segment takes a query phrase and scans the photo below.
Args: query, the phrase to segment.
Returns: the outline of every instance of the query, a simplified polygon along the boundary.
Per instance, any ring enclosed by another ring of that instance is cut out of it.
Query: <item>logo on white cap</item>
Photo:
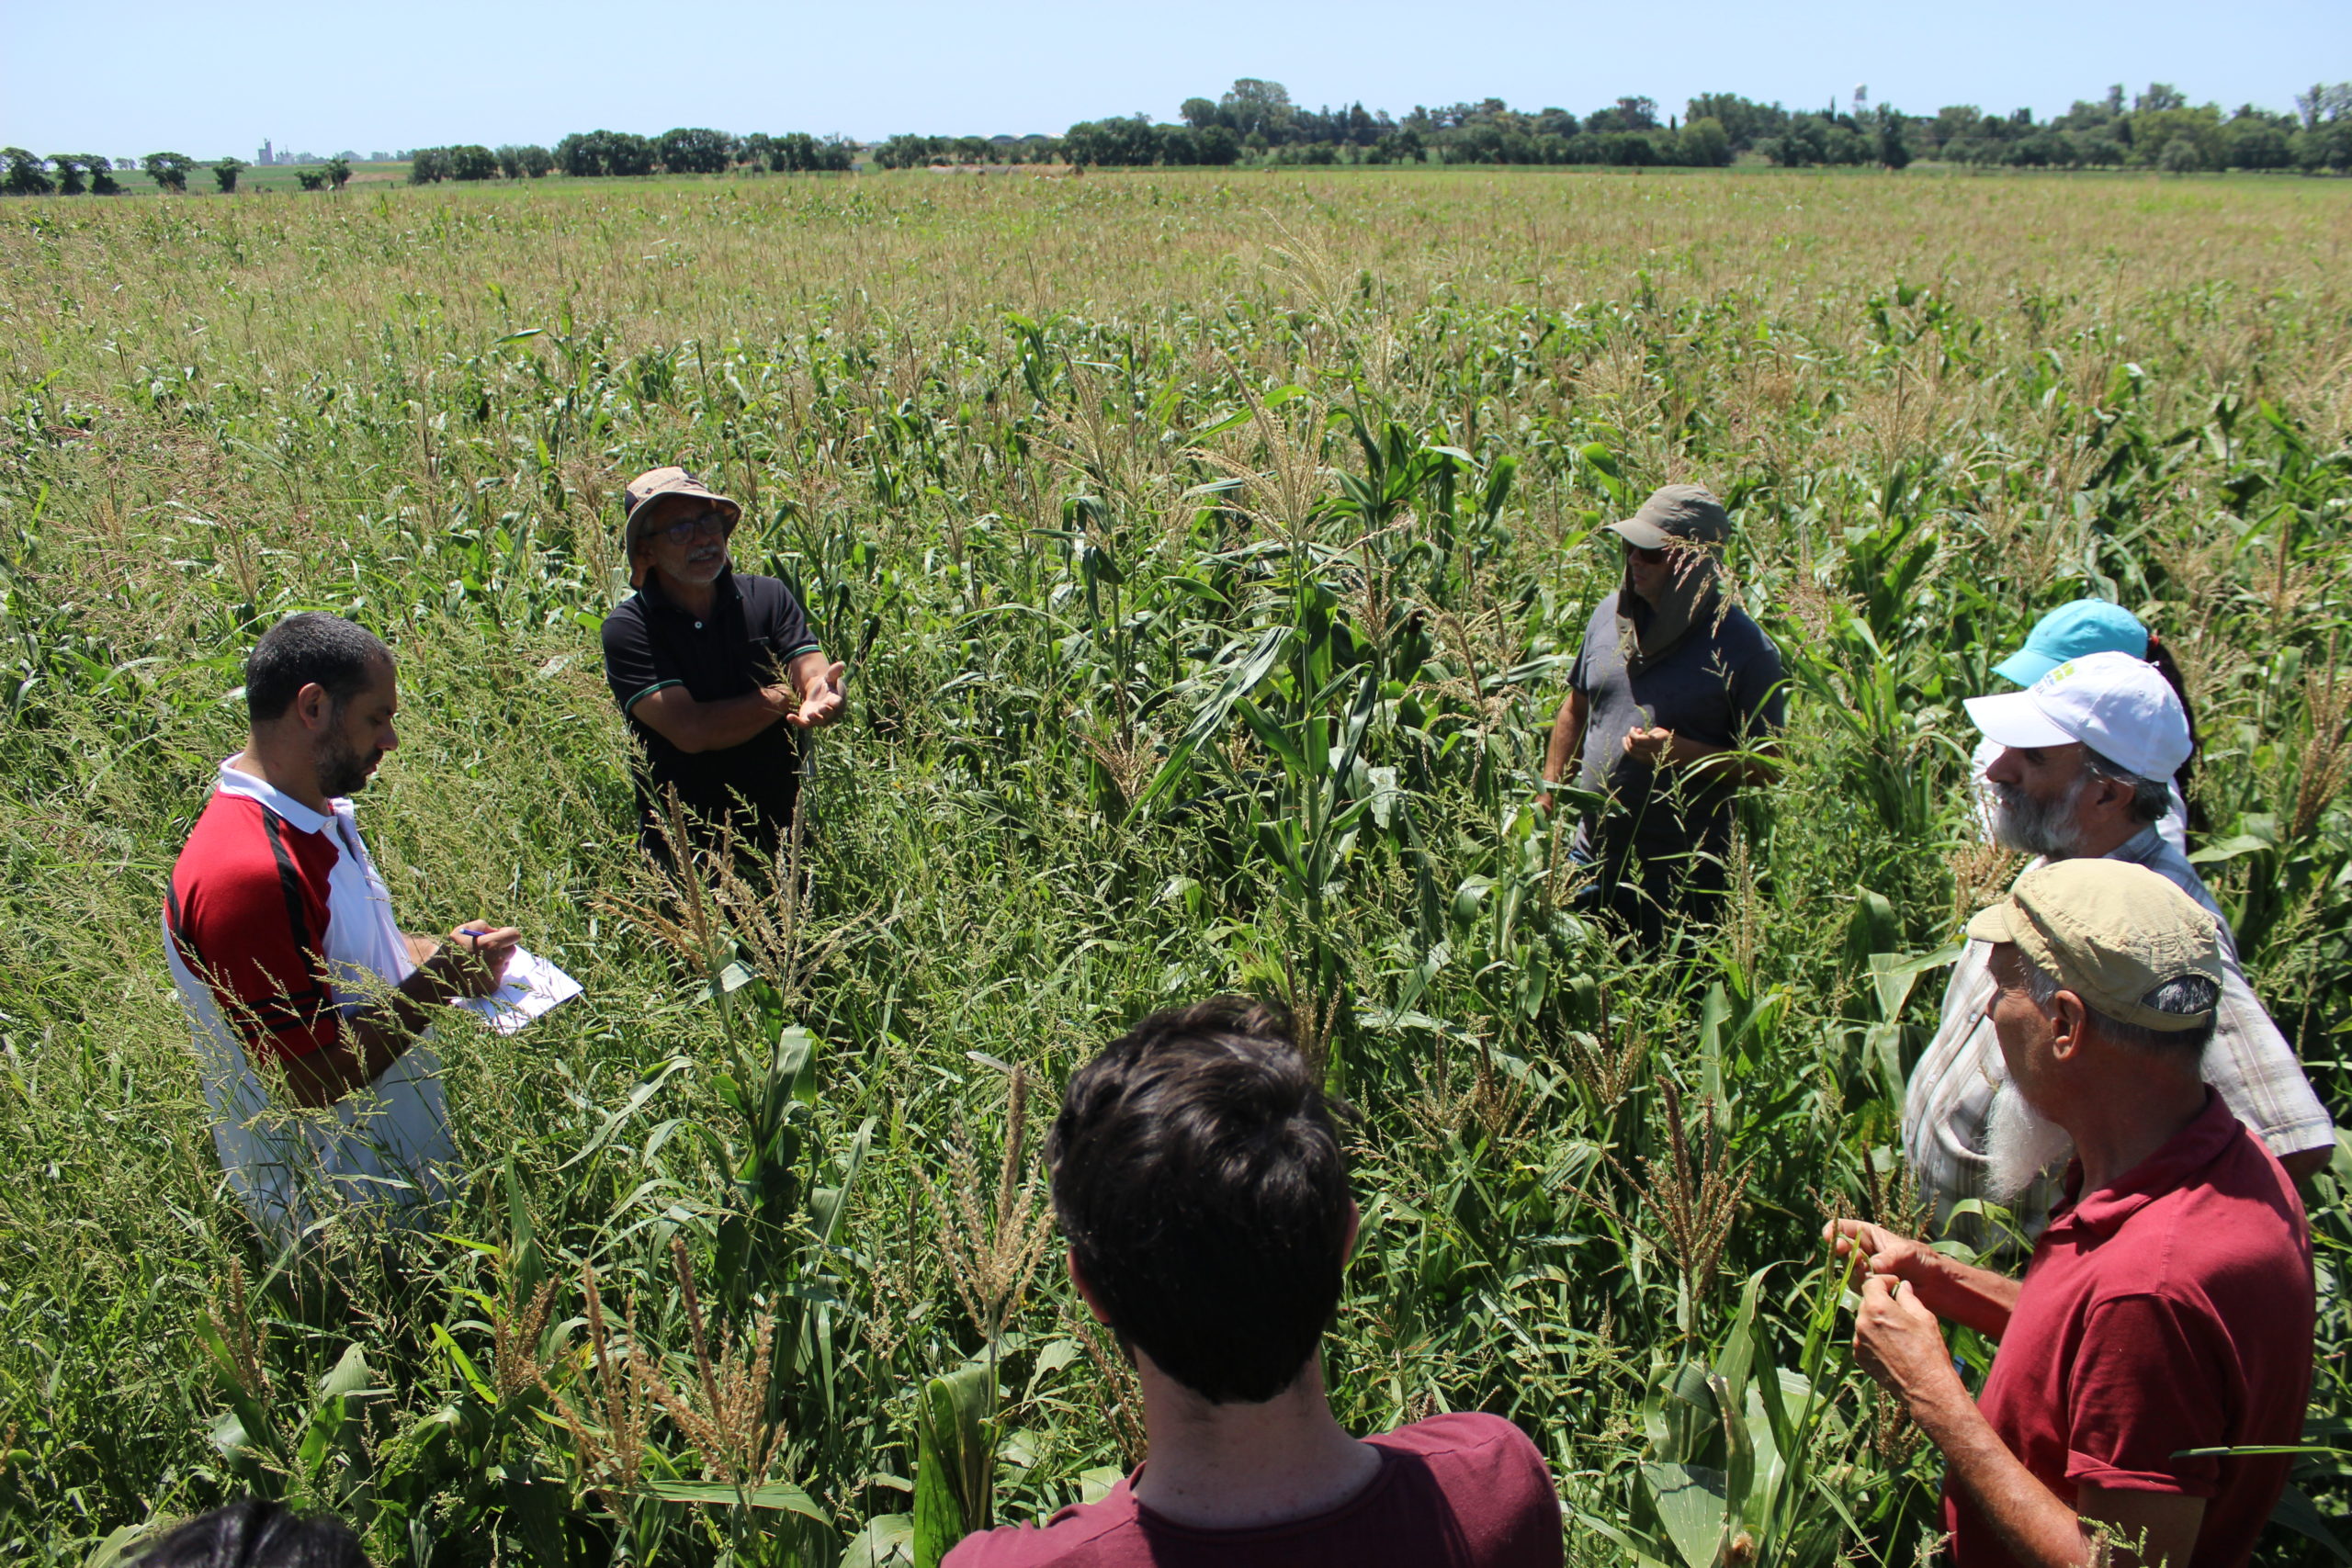
[[[2192,747],[2186,712],[2165,677],[2149,663],[2121,652],[2104,651],[2080,656],[2059,665],[2025,691],[1967,699],[1964,709],[1984,736],[2006,747],[2027,750],[2081,743],[2129,773],[2146,779],[2168,780],[2189,757]]]

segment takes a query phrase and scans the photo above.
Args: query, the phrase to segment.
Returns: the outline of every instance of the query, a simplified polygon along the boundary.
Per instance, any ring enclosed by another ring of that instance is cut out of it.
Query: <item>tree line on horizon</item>
[[[0,147],[0,194],[18,196],[62,195],[119,195],[125,188],[114,177],[114,170],[138,169],[147,174],[161,191],[185,193],[190,175],[200,167],[210,172],[220,193],[234,194],[242,172],[252,165],[232,156],[204,164],[182,153],[164,152],[120,161],[88,153],[39,155],[18,147]],[[297,179],[305,190],[341,189],[350,179],[350,160],[338,155],[314,169],[296,169]]]
[[[1964,104],[1917,116],[1868,101],[1860,88],[1850,103],[1799,111],[1727,93],[1702,93],[1662,122],[1656,100],[1630,94],[1580,116],[1560,107],[1516,110],[1498,98],[1415,108],[1401,118],[1355,104],[1311,109],[1294,102],[1282,83],[1242,77],[1218,98],[1186,98],[1174,122],[1157,122],[1145,115],[1077,122],[1060,136],[897,135],[872,144],[804,133],[738,135],[708,128],[677,128],[655,136],[604,130],[565,135],[554,147],[466,144],[414,149],[407,174],[411,184],[688,174],[851,172],[862,154],[878,169],[1045,164],[1104,166],[1493,164],[1724,167],[1747,154],[1783,167],[1876,165],[1898,170],[1921,158],[1977,167],[2352,172],[2352,83],[2316,85],[2294,96],[2294,112],[2192,104],[2175,85],[2156,82],[2128,99],[2120,84],[2046,120],[2024,107],[2001,116]],[[208,164],[173,152],[118,162],[89,153],[47,154],[0,147],[0,195],[119,195],[117,168],[140,167],[162,190],[183,193],[197,168],[209,169],[221,193],[234,193],[244,162],[230,156]],[[341,189],[352,173],[348,160],[295,171],[304,189]]]
[[[1724,165],[1748,152],[1782,167],[1877,164],[1896,169],[1925,158],[1975,166],[2157,168],[2169,172],[2236,169],[2352,172],[2352,84],[2317,85],[2296,96],[2294,113],[2191,104],[2175,85],[2158,83],[2128,99],[2120,84],[2044,121],[2028,108],[1993,115],[1973,105],[1947,106],[1931,116],[1909,115],[1889,105],[1869,106],[1859,88],[1852,103],[1795,111],[1725,92],[1689,99],[1683,115],[1664,117],[1653,98],[1629,95],[1582,116],[1556,107],[1519,111],[1498,98],[1415,109],[1400,118],[1354,104],[1312,110],[1293,103],[1281,83],[1242,78],[1218,99],[1187,98],[1177,123],[1154,124],[1142,118],[1081,122],[1061,139],[1069,161],[1127,164],[1210,163]]]

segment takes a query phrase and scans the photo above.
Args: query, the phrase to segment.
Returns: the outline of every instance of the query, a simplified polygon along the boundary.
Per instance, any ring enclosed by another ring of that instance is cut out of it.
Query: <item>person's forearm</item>
[[[815,694],[825,684],[831,665],[822,650],[812,649],[796,656],[791,661],[787,672],[791,690],[804,700]]]
[[[466,992],[446,970],[447,959],[436,953],[420,964],[393,989],[384,1007],[366,1009],[342,1021],[337,1042],[308,1055],[290,1059],[285,1064],[288,1093],[300,1105],[324,1109],[373,1082],[402,1055],[430,1024],[429,1010]]]
[[[2032,1568],[2075,1568],[2089,1562],[2089,1544],[2076,1512],[2032,1474],[2002,1442],[1955,1375],[1926,1393],[1914,1394],[1905,1401],[1911,1416],[1944,1457],[1949,1483],[1971,1501],[2011,1558]]]
[[[2003,1336],[2019,1294],[2020,1282],[2007,1276],[1962,1263],[1955,1258],[1922,1248],[1915,1255],[1917,1261],[1902,1267],[1901,1275],[1917,1294],[1920,1303],[1939,1317],[1962,1324],[1996,1341]]]
[[[1562,704],[1552,728],[1544,772],[1544,784],[1547,789],[1560,784],[1566,776],[1568,769],[1580,743],[1585,716],[1582,704],[1574,694]]]
[[[729,749],[750,740],[777,723],[789,709],[781,688],[771,686],[737,697],[695,703],[680,710],[674,723],[667,727],[668,738],[684,751],[695,753]]]

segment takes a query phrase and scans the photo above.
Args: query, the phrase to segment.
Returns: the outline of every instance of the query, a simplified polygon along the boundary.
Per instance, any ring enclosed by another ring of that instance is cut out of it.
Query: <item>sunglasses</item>
[[[715,508],[680,519],[663,528],[648,530],[649,535],[663,536],[674,545],[684,546],[699,536],[724,536],[731,531],[735,522],[725,513]]]
[[[1629,542],[1621,541],[1625,555],[1628,559],[1648,566],[1664,565],[1669,558],[1669,550],[1666,548],[1646,548],[1634,546]]]

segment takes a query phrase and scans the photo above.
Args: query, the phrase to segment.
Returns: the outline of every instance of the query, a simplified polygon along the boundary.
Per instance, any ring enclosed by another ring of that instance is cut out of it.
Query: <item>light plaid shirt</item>
[[[1989,969],[1991,943],[1971,942],[1956,964],[1947,987],[1938,1032],[1908,1080],[1903,1123],[1906,1156],[1923,1195],[1933,1203],[1935,1230],[1985,1247],[1988,1239],[1982,1224],[1953,1222],[1953,1206],[1984,1196],[1988,1163],[1983,1151],[1991,1105],[2007,1073],[1985,1010],[1996,988]],[[2222,913],[2186,858],[2149,827],[2107,857],[2137,863],[2164,875],[2213,914],[2221,931],[2224,977],[2217,1009],[2215,1033],[2202,1063],[2204,1077],[2216,1088],[2233,1114],[2280,1156],[2333,1143],[2334,1122],[2313,1091],[2294,1052],[2249,987]],[[2059,1191],[2059,1177],[2046,1174],[2012,1209],[2027,1235],[2038,1235]]]

